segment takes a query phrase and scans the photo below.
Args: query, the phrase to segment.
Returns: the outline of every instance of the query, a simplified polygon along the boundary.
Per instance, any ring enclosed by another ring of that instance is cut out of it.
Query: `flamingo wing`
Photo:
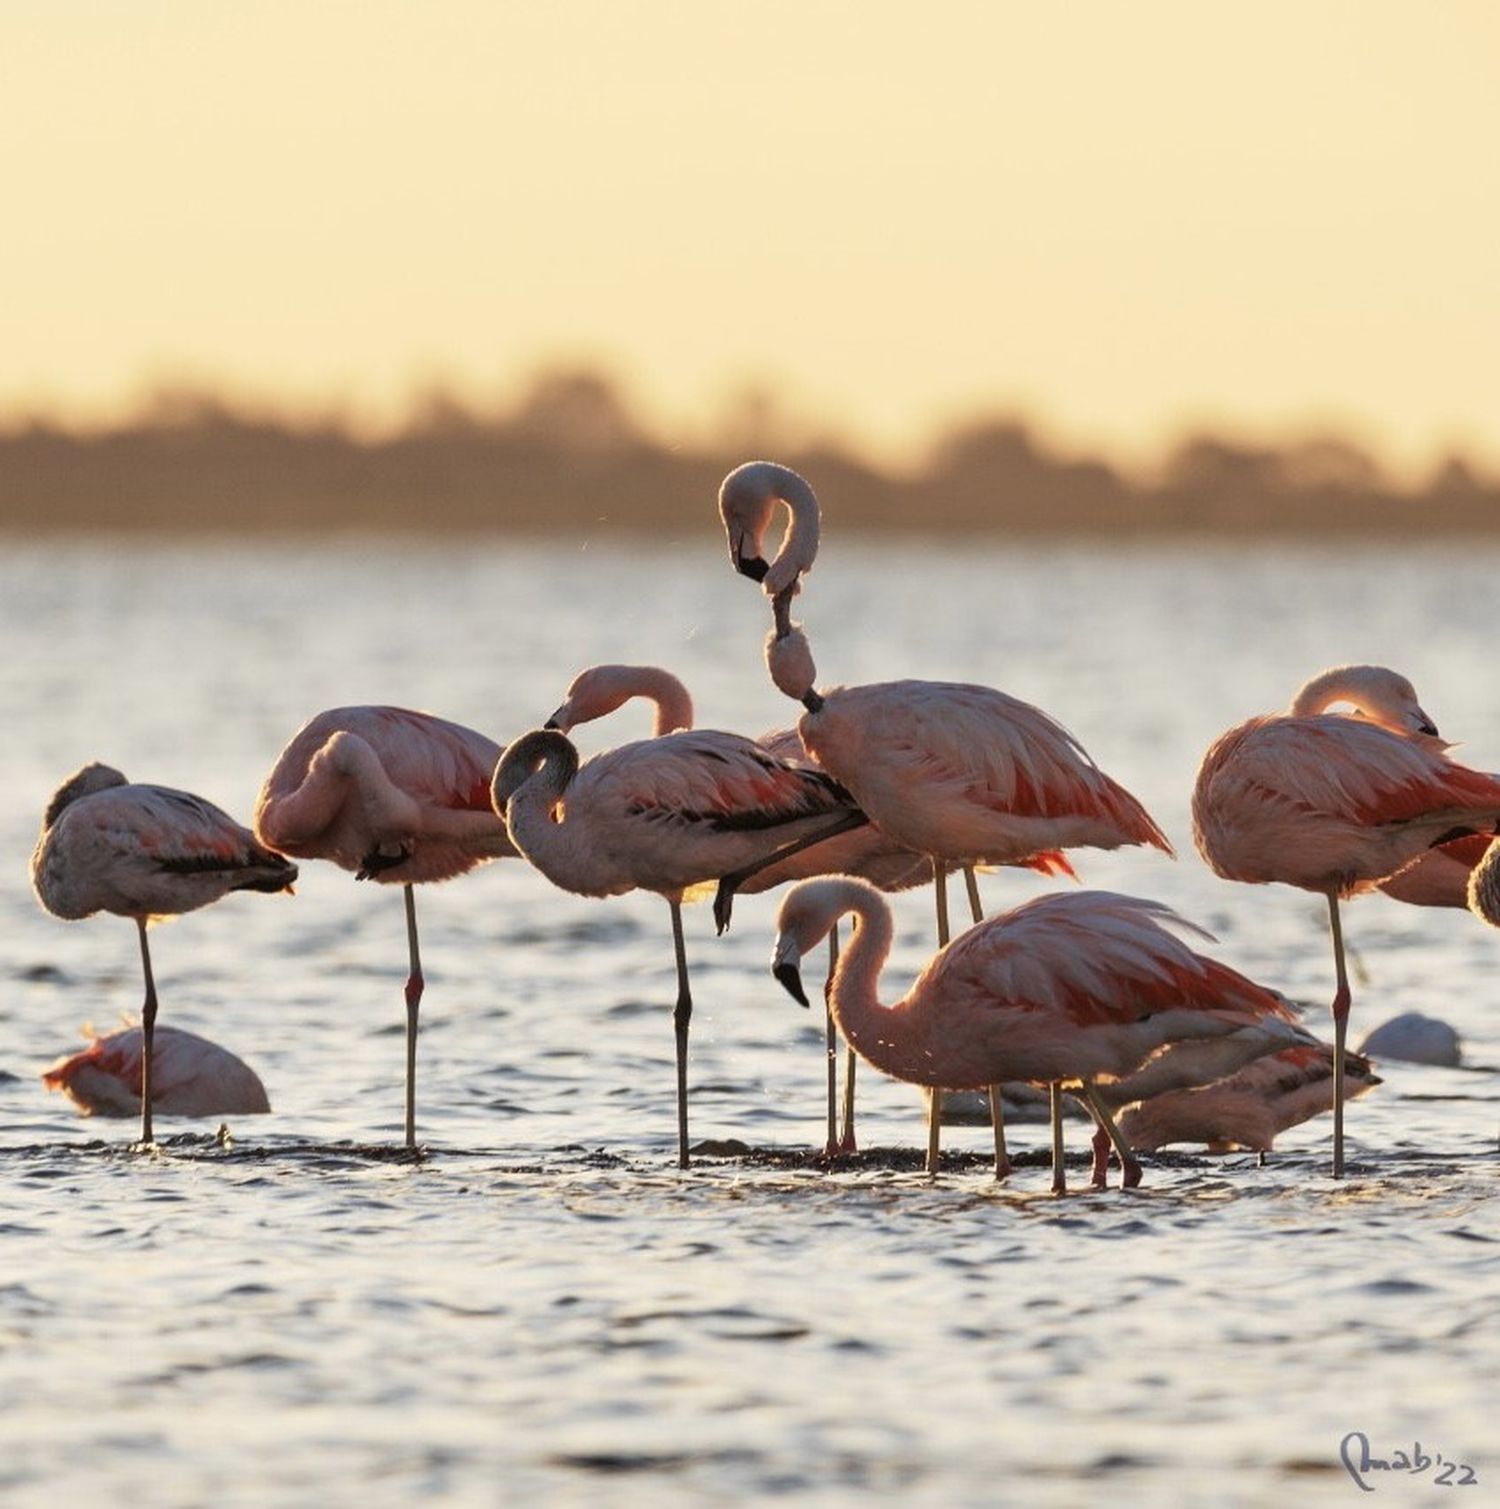
[[[1212,750],[1205,764],[1204,802],[1221,810],[1264,808],[1330,817],[1367,827],[1406,822],[1448,810],[1500,805],[1500,779],[1458,764],[1424,743],[1392,732],[1373,722],[1332,715],[1261,719],[1231,732]]]
[[[1003,1010],[1057,1014],[1076,1025],[1129,1024],[1160,1011],[1188,1008],[1291,1018],[1287,1007],[1272,993],[1219,962],[1198,954],[1170,931],[1169,926],[1209,936],[1159,903],[1105,891],[1050,894],[1022,905],[992,925],[969,930],[936,957],[923,978],[941,969],[946,981],[964,982],[972,999],[987,998]]]

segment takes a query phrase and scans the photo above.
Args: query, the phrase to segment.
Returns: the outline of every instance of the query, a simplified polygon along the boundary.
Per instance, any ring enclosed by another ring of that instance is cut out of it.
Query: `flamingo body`
[[[1169,843],[1138,801],[1097,767],[1073,737],[1043,711],[993,688],[957,683],[905,680],[826,690],[797,724],[804,748],[825,768],[834,772],[887,835],[898,844],[960,864],[1018,862],[1041,851],[1083,846],[1110,849],[1129,844],[1148,844],[1170,853]]]
[[[155,1028],[152,1096],[155,1113],[194,1117],[269,1113],[271,1108],[262,1081],[245,1062],[225,1048],[185,1029],[164,1025]],[[145,1035],[138,1025],[102,1035],[89,1032],[89,1046],[59,1060],[41,1075],[48,1090],[60,1090],[86,1115],[131,1116],[140,1115]]]
[[[974,1090],[1011,1079],[1079,1086],[1128,1074],[1170,1043],[1223,1037],[1250,1026],[1283,1033],[1288,1044],[1301,1038],[1275,994],[1187,946],[1162,924],[1188,926],[1160,904],[1105,892],[1082,891],[1045,896],[977,924],[935,955],[904,998],[887,1007],[877,1000],[878,974],[892,944],[890,908],[873,888],[852,877],[804,881],[787,894],[778,917],[776,973],[790,987],[790,972],[844,912],[856,916],[855,937],[841,956],[829,999],[839,1026],[858,1053],[891,1077],[933,1087]]]
[[[1139,1151],[1153,1151],[1173,1143],[1201,1143],[1220,1153],[1240,1149],[1269,1152],[1278,1134],[1332,1108],[1334,1096],[1334,1049],[1328,1045],[1291,1047],[1258,1060],[1229,1077],[1204,1086],[1162,1094],[1123,1110],[1118,1125],[1128,1145]],[[1345,1053],[1345,1098],[1359,1097],[1381,1083],[1367,1058]]]
[[[182,914],[209,905],[234,890],[280,891],[288,889],[296,877],[296,867],[257,841],[254,835],[214,804],[191,793],[156,785],[129,783],[117,770],[96,763],[84,767],[67,781],[51,799],[31,861],[31,878],[36,895],[47,912],[72,921],[103,911],[139,920]]]
[[[255,811],[255,830],[265,843],[295,857],[326,859],[362,877],[385,883],[420,883],[450,879],[492,859],[515,855],[504,828],[490,807],[489,784],[501,747],[480,733],[430,714],[389,706],[351,706],[316,714],[292,739],[264,783]]]

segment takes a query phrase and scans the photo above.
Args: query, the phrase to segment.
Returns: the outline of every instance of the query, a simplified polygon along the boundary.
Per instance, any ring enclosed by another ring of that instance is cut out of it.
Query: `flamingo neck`
[[[767,595],[774,596],[794,586],[800,576],[811,569],[817,555],[820,541],[820,509],[815,493],[807,481],[789,468],[774,465],[775,495],[788,509],[789,521],[780,548],[767,573],[762,586]]]
[[[1339,703],[1345,703],[1357,709],[1362,716],[1375,721],[1388,724],[1390,720],[1384,705],[1385,700],[1371,683],[1370,668],[1359,666],[1343,666],[1326,671],[1308,681],[1296,695],[1289,709],[1291,716],[1314,716]]]
[[[882,1071],[903,1076],[902,1067],[910,1057],[905,1013],[881,1004],[878,997],[879,976],[893,944],[893,923],[890,908],[872,887],[856,882],[833,883],[832,893],[838,909],[836,915],[851,912],[854,922],[852,939],[839,956],[829,1001],[836,1022],[851,1046]]]
[[[692,729],[694,722],[694,709],[691,697],[685,685],[673,674],[663,669],[654,667],[640,667],[632,695],[643,697],[651,701],[655,709],[653,735],[658,737],[680,730]]]

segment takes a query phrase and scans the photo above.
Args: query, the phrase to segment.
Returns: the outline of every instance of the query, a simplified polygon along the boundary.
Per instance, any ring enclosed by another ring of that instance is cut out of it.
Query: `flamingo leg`
[[[995,1145],[995,1179],[1004,1180],[1012,1171],[1005,1139],[1002,1085],[996,1084],[989,1087],[989,1101]],[[963,870],[972,918],[975,925],[982,921],[984,914],[974,866],[964,865]]]
[[[836,921],[829,935],[829,967],[824,989],[825,1003],[825,1035],[827,1062],[827,1140],[823,1156],[831,1158],[841,1151],[838,1135],[837,1117],[838,1113],[837,1075],[838,1059],[838,1033],[831,1006],[833,983],[839,955],[838,925]]]
[[[1086,1080],[1083,1085],[1083,1096],[1099,1127],[1113,1145],[1122,1167],[1121,1188],[1132,1188],[1139,1185],[1142,1175],[1141,1166],[1131,1150],[1125,1143],[1106,1105],[1094,1086]]]
[[[425,983],[421,968],[413,884],[403,886],[409,949],[409,974],[405,989],[407,1021],[406,1038],[405,1146],[409,1149],[416,1149],[415,1098],[418,1014]]]
[[[926,1172],[934,1177],[938,1173],[940,1153],[940,1128],[943,1094],[941,1087],[933,1086],[928,1089],[928,1135]],[[936,908],[936,929],[939,948],[945,947],[949,941],[950,929],[946,883],[946,868],[943,860],[934,854],[931,859]]]
[[[1337,892],[1331,889],[1328,894],[1331,932],[1335,959],[1337,990],[1332,1006],[1334,1026],[1334,1083],[1332,1176],[1340,1179],[1344,1173],[1344,1059],[1346,1046],[1347,1022],[1351,999],[1346,967]]]
[[[158,1003],[147,938],[147,924],[145,918],[136,918],[137,922],[145,985],[145,993],[142,1011],[143,1046],[141,1088],[142,1122],[141,1143],[149,1147],[153,1142],[153,1066],[154,1028],[158,1007]]]
[[[846,1048],[843,1106],[843,1119],[839,1150],[843,1154],[854,1154],[857,1150],[854,1122],[854,1108],[857,1056],[853,1048]]]
[[[1066,1194],[1066,1182],[1064,1156],[1061,1093],[1059,1082],[1054,1081],[1049,1084],[1049,1104],[1052,1140],[1052,1157],[1053,1167],[1052,1192],[1057,1195]]]
[[[689,1168],[687,1096],[687,1056],[689,1029],[692,1008],[680,902],[673,899],[670,904],[678,986],[678,994],[673,1017],[675,1035],[678,1145],[678,1167]]]
[[[712,906],[718,934],[727,931],[731,921],[733,900],[738,887],[761,870],[836,836],[867,824],[870,820],[863,812],[849,811],[826,827],[788,844],[758,860],[720,878]]]
[[[1091,1176],[1091,1187],[1101,1190],[1107,1188],[1107,1175],[1111,1145],[1108,1133],[1103,1126],[1096,1124],[1096,1130],[1092,1140],[1093,1162]]]
[[[1005,1140],[1001,1084],[991,1084],[988,1091],[994,1137],[995,1153],[995,1179],[1000,1182],[1007,1178],[1012,1171],[1012,1165],[1009,1159]]]

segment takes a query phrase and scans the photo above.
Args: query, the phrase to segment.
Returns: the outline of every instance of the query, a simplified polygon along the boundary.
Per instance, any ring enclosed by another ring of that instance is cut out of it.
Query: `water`
[[[765,608],[709,537],[665,546],[159,548],[10,546],[3,579],[0,967],[10,985],[0,1012],[0,1485],[8,1503],[294,1504],[850,1502],[873,1493],[916,1505],[1208,1502],[1341,1502],[1357,1491],[1338,1461],[1346,1433],[1468,1461],[1494,1493],[1497,1073],[1386,1065],[1387,1083],[1350,1109],[1352,1178],[1326,1177],[1326,1121],[1289,1132],[1264,1170],[1249,1157],[1149,1159],[1143,1189],[1052,1200],[1036,1167],[998,1190],[977,1166],[928,1181],[878,1166],[837,1175],[726,1154],[674,1169],[667,910],[652,896],[593,903],[558,893],[522,864],[502,863],[419,896],[427,974],[418,1099],[426,1161],[398,1160],[404,936],[400,894],[313,863],[293,899],[238,895],[154,934],[163,1019],[215,1037],[260,1069],[277,1113],[237,1122],[225,1147],[209,1125],[162,1119],[163,1152],[132,1155],[128,1123],[79,1120],[36,1079],[87,1019],[106,1027],[140,1000],[132,927],[107,916],[67,927],[37,910],[24,874],[42,803],[60,776],[90,757],[205,794],[247,819],[261,778],[300,721],[323,706],[382,700],[430,708],[506,739],[546,717],[583,664],[625,658],[673,666],[695,690],[702,724],[759,731],[789,718],[759,662]],[[1320,901],[1295,891],[1220,883],[1192,853],[1187,804],[1196,762],[1214,733],[1253,710],[1281,706],[1308,673],[1347,660],[1396,664],[1472,762],[1500,769],[1500,707],[1486,635],[1496,551],[1019,550],[863,545],[832,537],[801,604],[826,681],[926,674],[990,682],[1050,708],[1155,812],[1181,855],[1080,856],[1085,883],[1158,896],[1217,931],[1223,958],[1297,998],[1326,1003],[1333,985]],[[774,897],[744,897],[722,941],[703,907],[688,913],[694,981],[693,1135],[790,1153],[822,1137],[820,1024],[790,1004],[767,975]],[[1456,1024],[1473,1065],[1500,1065],[1500,939],[1465,914],[1408,910],[1377,896],[1346,913],[1367,982],[1356,986],[1354,1037],[1400,1010],[1423,1009]],[[916,1096],[869,1071],[861,1080],[864,1145],[913,1147],[922,1136]],[[897,996],[931,947],[928,896],[902,896],[884,994]],[[983,880],[992,911],[1036,893],[1046,882],[1010,873]],[[586,750],[645,732],[644,709],[580,732]],[[981,1153],[989,1134],[965,1127],[945,1145]],[[1379,1490],[1416,1503],[1429,1476]]]

